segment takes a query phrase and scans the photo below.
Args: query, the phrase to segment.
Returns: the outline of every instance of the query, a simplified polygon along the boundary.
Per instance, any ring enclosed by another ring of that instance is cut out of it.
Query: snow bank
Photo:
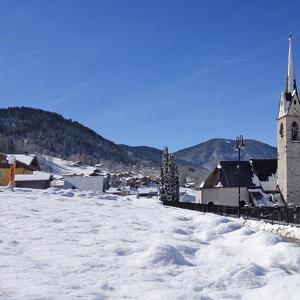
[[[300,242],[300,228],[290,225],[283,225],[273,224],[267,223],[263,221],[248,220],[244,220],[242,217],[239,221],[242,226],[244,226],[252,228],[257,231],[264,231],[273,233],[279,235],[283,237],[299,240]]]
[[[243,226],[233,219],[215,215],[162,206],[157,199],[137,199],[133,196],[121,197],[113,195],[103,195],[96,192],[85,192],[73,190],[59,190],[51,189],[42,191],[26,189],[15,189],[15,193],[4,190],[0,194],[0,208],[2,229],[0,233],[0,299],[145,299],[269,299],[273,300],[280,299],[299,300],[300,246],[271,233],[259,231]]]

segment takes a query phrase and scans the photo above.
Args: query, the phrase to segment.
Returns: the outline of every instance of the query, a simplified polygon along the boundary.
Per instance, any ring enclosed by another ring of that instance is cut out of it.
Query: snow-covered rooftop
[[[8,156],[10,155],[14,155],[17,161],[21,162],[27,165],[30,165],[35,157],[35,155],[33,154],[27,154],[29,155],[21,154],[8,154]]]
[[[33,172],[33,174],[16,174],[15,177],[15,181],[37,181],[50,180],[51,176],[51,174],[43,172],[42,172],[36,171],[38,172]]]
[[[276,206],[280,206],[284,207],[286,205],[285,204],[280,193],[273,194],[264,192],[261,188],[251,188],[253,189],[249,189],[249,194],[251,199],[256,207],[263,206],[273,207]]]

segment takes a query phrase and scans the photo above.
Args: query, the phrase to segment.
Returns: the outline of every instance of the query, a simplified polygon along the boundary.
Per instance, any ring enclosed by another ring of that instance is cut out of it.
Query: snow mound
[[[170,245],[166,244],[162,244],[160,245],[155,245],[150,247],[143,256],[142,259],[144,265],[169,266],[167,265],[187,266],[191,266],[192,264],[185,259],[178,249]]]
[[[242,267],[238,270],[234,270],[231,275],[231,282],[228,283],[232,285],[237,287],[241,286],[248,289],[257,288],[261,287],[263,285],[264,281],[262,277],[264,276],[266,272],[265,269],[260,266],[250,262],[249,266],[243,267]]]
[[[227,221],[224,217],[224,219],[214,220],[217,221],[213,223],[217,224],[219,225],[213,226],[205,230],[200,232],[198,237],[199,237],[204,241],[209,242],[215,239],[219,238],[225,234],[241,229],[241,225],[237,223],[233,222],[230,222],[227,218]]]

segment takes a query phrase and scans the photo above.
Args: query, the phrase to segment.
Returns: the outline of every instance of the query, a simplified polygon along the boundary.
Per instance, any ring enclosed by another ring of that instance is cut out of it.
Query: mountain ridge
[[[111,166],[120,165],[127,168],[136,167],[159,169],[162,150],[154,147],[144,146],[131,146],[123,144],[117,144],[105,138],[93,130],[76,121],[68,119],[57,113],[29,107],[0,108],[0,151],[7,153],[15,153],[34,152],[49,155],[56,156],[63,159],[80,160],[86,163],[93,164],[101,162],[107,166]],[[236,160],[237,156],[233,150],[234,140],[221,138],[215,138],[174,152],[182,173],[186,174],[197,170],[202,174],[206,173],[221,160]],[[276,148],[267,144],[255,140],[249,139],[245,140],[246,148],[241,153],[241,159],[258,158],[276,158]]]

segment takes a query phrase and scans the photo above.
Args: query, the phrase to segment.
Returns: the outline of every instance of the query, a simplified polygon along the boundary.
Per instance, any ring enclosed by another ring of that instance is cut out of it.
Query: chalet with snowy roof
[[[40,171],[41,169],[36,155],[34,154],[30,154],[27,153],[23,154],[7,154],[10,155],[14,155],[17,161],[21,162],[26,165],[30,167],[36,171]]]
[[[16,158],[16,174],[33,174],[34,171],[39,171],[40,169],[37,159],[35,155],[29,155],[13,154]],[[9,172],[10,166],[7,160],[8,155],[3,153],[0,153],[0,184],[1,186],[5,186],[8,184],[9,180]]]
[[[277,119],[277,159],[267,160],[259,160],[255,159],[248,161],[242,161],[240,164],[240,171],[241,205],[268,206],[279,205],[300,206],[300,103],[296,85],[296,81],[292,51],[292,38],[290,34],[289,38],[288,61],[285,89],[281,94]],[[222,161],[211,173],[201,185],[197,195],[196,201],[202,203],[238,206],[238,161]]]

